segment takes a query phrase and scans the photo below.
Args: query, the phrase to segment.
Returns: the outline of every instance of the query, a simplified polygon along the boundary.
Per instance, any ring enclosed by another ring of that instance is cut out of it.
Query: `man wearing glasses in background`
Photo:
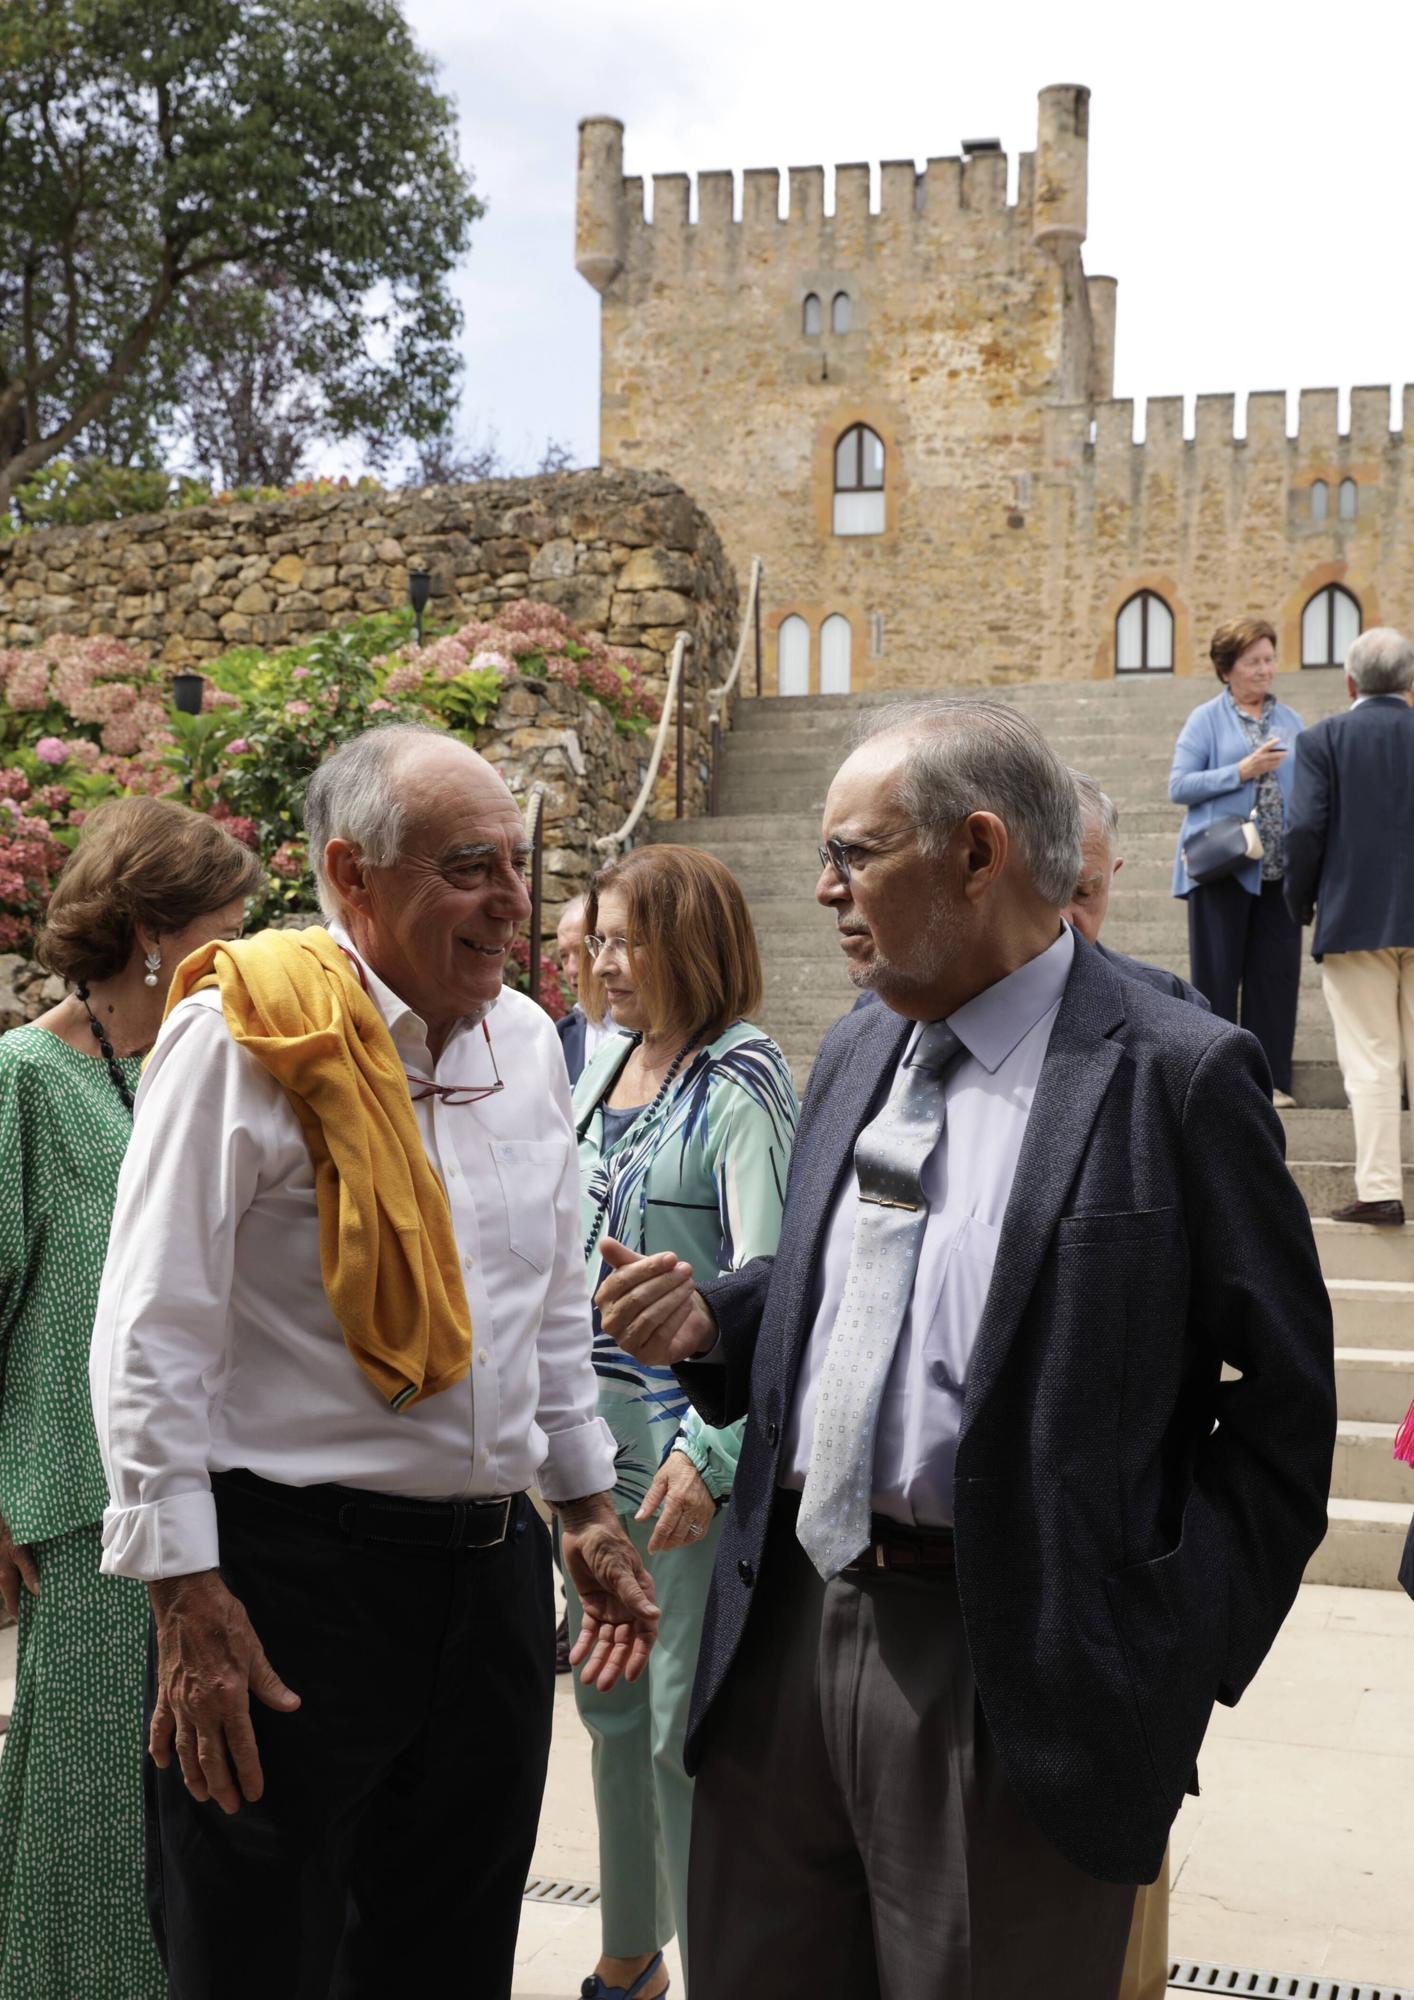
[[[393,726],[347,744],[311,780],[305,822],[328,931],[272,932],[187,960],[139,1095],[94,1334],[91,1385],[110,1489],[104,1569],[150,1581],[156,1639],[150,1671],[149,1898],[174,2000],[297,2000],[439,1990],[456,1964],[469,1991],[505,1997],[549,1752],[553,1624],[548,1538],[525,1497],[532,1480],[559,1511],[565,1561],[586,1607],[576,1658],[599,1687],[642,1672],[657,1624],[651,1586],[611,1506],[614,1441],[596,1414],[570,1097],[549,1017],[501,982],[508,945],[529,914],[522,817],[494,767],[439,732]]]

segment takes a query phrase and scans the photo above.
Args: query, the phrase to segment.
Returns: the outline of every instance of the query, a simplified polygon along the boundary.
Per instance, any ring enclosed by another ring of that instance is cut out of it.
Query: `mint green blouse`
[[[0,1035],[0,1156],[5,1182],[0,1204],[0,1510],[18,1544],[45,1540],[100,1521],[108,1501],[94,1428],[88,1382],[89,1347],[119,1174],[133,1125],[102,1060],[79,1051],[43,1028],[21,1027]],[[142,1061],[134,1056],[120,1063],[131,1092],[137,1092]]]
[[[750,1023],[737,1023],[702,1050],[656,1106],[648,1106],[616,1143],[606,1149],[602,1103],[631,1047],[619,1036],[602,1045],[574,1087],[590,1297],[607,1274],[596,1246],[606,1234],[647,1255],[669,1250],[691,1265],[696,1279],[704,1282],[776,1250],[799,1106],[787,1061],[776,1043]],[[599,1409],[618,1441],[616,1503],[621,1511],[636,1509],[669,1450],[685,1451],[717,1501],[729,1496],[740,1450],[741,1424],[713,1430],[692,1411],[672,1369],[651,1367],[623,1353],[603,1331],[594,1313],[594,1363],[600,1384]]]

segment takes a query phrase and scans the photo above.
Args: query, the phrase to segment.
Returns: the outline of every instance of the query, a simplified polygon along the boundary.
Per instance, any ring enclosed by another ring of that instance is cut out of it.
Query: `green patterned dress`
[[[132,1125],[103,1062],[32,1026],[0,1036],[0,1511],[17,1543],[30,1545],[39,1573],[40,1596],[21,1595],[16,1699],[0,1765],[0,2000],[162,2000],[168,1986],[148,1926],[143,1893],[142,1706],[148,1604],[142,1584],[100,1576],[101,1518],[108,1498],[92,1421],[87,1372],[89,1343],[120,1167]],[[121,1067],[135,1092],[141,1063],[129,1058]]]

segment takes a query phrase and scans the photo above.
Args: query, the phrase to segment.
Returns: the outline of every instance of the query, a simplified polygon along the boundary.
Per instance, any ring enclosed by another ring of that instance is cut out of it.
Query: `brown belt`
[[[945,1528],[926,1530],[910,1529],[875,1515],[871,1524],[871,1542],[844,1568],[843,1575],[883,1571],[914,1572],[952,1571],[956,1565],[953,1532]]]

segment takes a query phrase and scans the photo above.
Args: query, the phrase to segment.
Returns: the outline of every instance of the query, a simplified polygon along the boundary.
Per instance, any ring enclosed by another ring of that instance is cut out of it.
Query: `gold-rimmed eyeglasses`
[[[633,953],[634,948],[624,936],[603,937],[596,934],[588,934],[584,940],[584,949],[591,962],[595,962],[606,949],[621,958],[626,958]]]

